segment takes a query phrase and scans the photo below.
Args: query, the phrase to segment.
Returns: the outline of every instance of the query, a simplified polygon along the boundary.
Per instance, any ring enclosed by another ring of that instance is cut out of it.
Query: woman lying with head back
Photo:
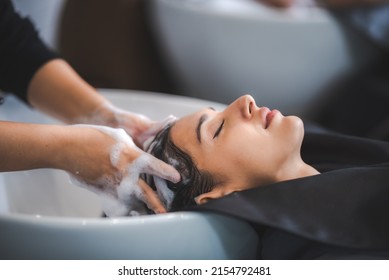
[[[297,116],[285,116],[279,111],[257,106],[253,98],[247,95],[238,99],[221,112],[207,108],[172,122],[159,133],[147,148],[152,155],[174,166],[181,175],[181,181],[176,184],[156,178],[146,178],[148,183],[159,191],[169,211],[183,210],[208,211],[229,215],[249,222],[259,229],[259,243],[258,258],[304,259],[319,258],[389,258],[389,143],[339,134],[305,124]]]
[[[281,181],[318,174],[319,172],[302,160],[300,153],[301,146],[304,135],[304,127],[301,119],[295,116],[284,116],[277,110],[270,111],[267,107],[258,107],[251,96],[246,95],[239,98],[228,106],[224,111],[218,112],[211,108],[207,108],[182,118],[171,124],[158,134],[149,149],[151,154],[174,166],[181,174],[182,180],[176,184],[168,182],[168,188],[174,192],[173,200],[168,210],[175,211],[196,204],[202,204],[212,199],[219,198],[233,192],[248,189]]]

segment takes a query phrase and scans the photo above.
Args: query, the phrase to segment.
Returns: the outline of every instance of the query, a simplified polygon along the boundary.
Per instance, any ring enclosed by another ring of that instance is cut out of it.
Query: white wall
[[[52,48],[56,49],[57,45],[57,36],[58,28],[60,21],[61,14],[63,6],[66,0],[12,0],[17,11],[24,16],[28,16],[32,20],[40,34],[41,38]]]

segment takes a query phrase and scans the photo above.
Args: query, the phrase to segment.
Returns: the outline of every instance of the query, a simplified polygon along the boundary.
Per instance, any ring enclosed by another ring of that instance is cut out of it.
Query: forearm
[[[36,72],[31,81],[28,88],[28,99],[32,106],[47,114],[67,123],[75,123],[82,122],[79,120],[87,119],[102,107],[110,103],[104,97],[97,93],[95,89],[87,83],[64,61],[59,59],[55,59],[50,61],[44,65]],[[110,118],[107,114],[106,119]]]
[[[99,177],[103,174],[112,172],[112,166],[110,158],[110,153],[112,148],[115,143],[115,139],[103,132],[93,127],[89,127],[69,125],[51,125],[33,124],[9,122],[0,122],[0,129],[1,133],[0,142],[0,172],[25,170],[43,168],[50,168],[59,169],[91,179],[95,179]]]
[[[0,129],[1,133],[0,142],[0,171],[12,171],[42,168],[58,168],[59,156],[58,151],[63,143],[60,139],[62,138],[62,133],[58,126],[53,126],[6,122],[0,122]]]

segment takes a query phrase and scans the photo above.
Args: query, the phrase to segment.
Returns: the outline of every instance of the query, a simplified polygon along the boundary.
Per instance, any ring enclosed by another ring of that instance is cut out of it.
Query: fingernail
[[[179,174],[177,170],[174,175],[172,175],[174,176],[170,178],[173,180],[170,180],[174,183],[176,183],[180,182],[181,178],[180,172]]]
[[[161,208],[162,209],[157,209],[153,212],[155,212],[155,214],[160,214],[167,213],[167,211],[165,209]]]

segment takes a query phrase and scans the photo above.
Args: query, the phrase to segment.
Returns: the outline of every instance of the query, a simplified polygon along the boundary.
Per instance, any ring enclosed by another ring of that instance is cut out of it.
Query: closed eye
[[[216,131],[213,138],[214,139],[218,136],[223,128],[224,124],[224,119],[221,124]]]

